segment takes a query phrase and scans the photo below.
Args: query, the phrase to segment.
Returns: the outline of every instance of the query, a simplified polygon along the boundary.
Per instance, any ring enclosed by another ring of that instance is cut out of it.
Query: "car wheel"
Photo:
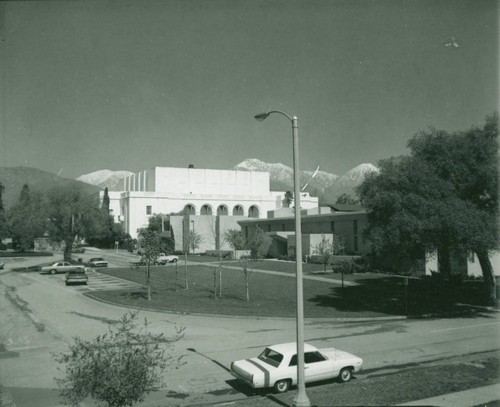
[[[175,263],[179,260],[176,259],[173,259],[172,262]]]
[[[283,379],[285,380],[281,380],[277,381],[274,385],[274,388],[275,392],[279,393],[283,393],[287,392],[290,387],[290,381],[287,379]]]
[[[352,377],[352,368],[348,367],[344,368],[340,371],[339,380],[342,384],[343,383],[350,381]]]
[[[50,270],[50,274],[52,275],[56,274],[56,270],[55,269],[51,269],[53,270]]]

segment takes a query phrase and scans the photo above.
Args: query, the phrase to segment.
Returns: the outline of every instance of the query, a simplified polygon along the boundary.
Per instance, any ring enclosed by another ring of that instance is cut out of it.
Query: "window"
[[[268,348],[267,348],[259,355],[258,359],[259,359],[275,367],[279,366],[283,358],[283,355],[279,353]]]
[[[320,353],[316,351],[317,352],[308,352],[304,354],[304,359],[307,364],[320,362],[325,360],[325,357]]]
[[[323,361],[327,360],[326,359],[320,352],[314,351],[316,352],[308,352],[304,354],[304,363],[307,364],[315,363]],[[289,366],[296,366],[297,364],[297,356],[296,354],[291,357]]]
[[[147,207],[146,205],[146,213],[147,215],[151,215],[152,213],[152,206],[148,205]]]
[[[335,230],[335,223],[336,222],[332,221],[330,223],[330,229],[333,233]]]

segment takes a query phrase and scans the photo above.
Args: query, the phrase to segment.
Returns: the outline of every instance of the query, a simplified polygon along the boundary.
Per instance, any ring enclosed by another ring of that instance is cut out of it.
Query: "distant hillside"
[[[123,191],[123,178],[133,174],[132,172],[128,171],[114,171],[106,169],[104,170],[100,170],[87,174],[82,175],[76,179],[80,181],[97,186],[103,189],[107,187],[109,191]]]
[[[20,167],[0,167],[0,183],[2,183],[5,189],[2,197],[5,209],[9,208],[18,201],[23,184],[28,184],[31,191],[39,191],[43,192],[51,189],[57,186],[64,186],[72,184],[78,185],[85,191],[89,193],[96,193],[101,189],[95,186],[71,179],[60,177],[55,174],[34,168],[18,166]]]

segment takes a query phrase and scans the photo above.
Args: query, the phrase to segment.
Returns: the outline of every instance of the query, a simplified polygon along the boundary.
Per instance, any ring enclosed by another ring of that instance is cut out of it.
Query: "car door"
[[[327,379],[333,377],[333,361],[327,358],[318,351],[312,351],[304,353],[305,371],[305,377],[306,382],[310,382],[322,380]]]
[[[70,263],[68,262],[64,262],[63,261],[62,266],[60,271],[66,272],[70,271],[72,267]]]

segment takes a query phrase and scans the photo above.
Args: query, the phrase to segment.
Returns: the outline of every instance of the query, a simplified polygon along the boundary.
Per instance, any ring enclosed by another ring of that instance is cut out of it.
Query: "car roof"
[[[273,350],[279,353],[284,354],[296,353],[297,347],[296,342],[288,342],[290,343],[275,344],[277,345],[268,346],[268,348]],[[317,348],[309,344],[305,343],[304,344],[304,351],[306,352],[317,351]]]
[[[101,257],[98,257],[94,258],[89,259],[91,260],[103,260],[103,258]]]

